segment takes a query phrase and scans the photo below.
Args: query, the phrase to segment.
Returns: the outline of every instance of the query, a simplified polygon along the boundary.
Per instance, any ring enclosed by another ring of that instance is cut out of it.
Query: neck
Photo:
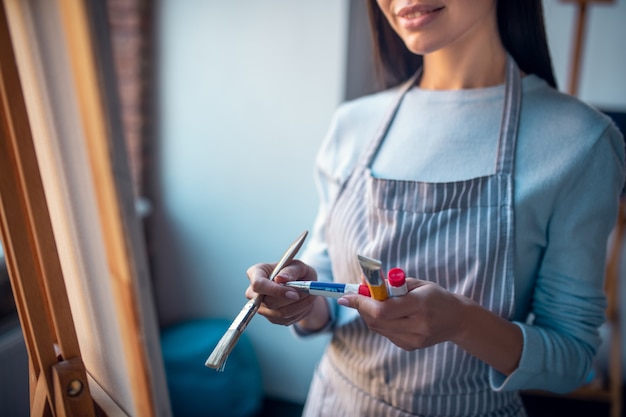
[[[502,84],[505,80],[505,71],[507,54],[498,36],[484,36],[478,35],[479,40],[475,38],[468,42],[461,40],[450,46],[425,55],[423,61],[423,72],[420,82],[420,88],[435,90],[452,90],[478,88],[483,88]]]

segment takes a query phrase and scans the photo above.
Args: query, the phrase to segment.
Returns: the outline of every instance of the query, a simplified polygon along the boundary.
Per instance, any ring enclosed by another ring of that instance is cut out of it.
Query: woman
[[[577,388],[587,376],[600,341],[597,330],[604,320],[603,276],[606,241],[616,217],[619,196],[624,180],[624,140],[609,119],[575,99],[556,92],[544,30],[540,0],[379,0],[369,5],[379,56],[388,82],[409,80],[399,86],[341,105],[317,159],[316,173],[321,202],[318,217],[306,251],[272,282],[266,279],[273,265],[261,264],[250,267],[247,296],[266,295],[260,313],[276,324],[292,325],[301,336],[330,330],[334,335],[315,373],[305,408],[305,416],[525,416],[519,389],[544,389],[562,393]],[[297,292],[279,284],[292,280],[361,281],[357,253],[382,260],[384,268],[402,267],[408,275],[409,294],[381,302],[360,295],[348,294],[336,301]]]

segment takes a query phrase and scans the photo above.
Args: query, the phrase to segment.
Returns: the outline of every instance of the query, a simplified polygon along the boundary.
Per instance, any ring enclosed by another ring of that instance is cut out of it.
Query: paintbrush
[[[205,366],[215,369],[220,372],[224,370],[228,356],[238,341],[241,335],[251,320],[258,310],[263,300],[264,296],[258,295],[247,302],[233,321],[212,352],[206,361]],[[278,262],[268,278],[273,281],[276,276],[286,265],[292,261],[299,250],[302,246],[309,232],[305,230],[289,247]]]

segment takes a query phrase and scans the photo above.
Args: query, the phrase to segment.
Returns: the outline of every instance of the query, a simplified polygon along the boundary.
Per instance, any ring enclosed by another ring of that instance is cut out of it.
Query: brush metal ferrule
[[[229,329],[238,331],[243,332],[251,320],[259,309],[260,303],[254,302],[258,299],[256,298],[249,300],[240,311],[239,313],[230,325]]]
[[[365,279],[370,285],[379,286],[385,284],[384,277],[382,271],[382,265],[381,261],[358,254],[359,263]]]
[[[378,260],[359,254],[357,255],[362,272],[371,293],[371,297],[379,301],[383,301],[388,298],[388,293],[382,268],[382,262]]]
[[[305,291],[310,289],[311,287],[311,281],[290,281],[285,283],[285,286],[294,288]]]

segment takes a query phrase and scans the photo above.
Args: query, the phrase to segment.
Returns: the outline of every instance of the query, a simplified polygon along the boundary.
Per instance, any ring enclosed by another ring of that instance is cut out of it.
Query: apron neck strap
[[[512,174],[514,170],[514,162],[516,142],[521,104],[521,78],[519,70],[514,60],[507,55],[504,102],[500,128],[496,164],[496,173]],[[411,87],[415,85],[422,73],[422,68],[419,68],[412,77],[399,86],[380,127],[362,155],[361,165],[367,168],[371,164],[389,130],[404,97]]]
[[[519,122],[521,106],[522,87],[520,71],[513,58],[507,55],[505,93],[504,102],[499,135],[499,141],[496,165],[496,172],[507,174],[514,174],[514,165],[516,144]]]
[[[421,66],[411,77],[403,83],[399,85],[391,103],[389,106],[382,123],[375,133],[375,134],[362,155],[361,162],[360,160],[362,166],[368,166],[371,162],[382,144],[384,138],[387,134],[403,99],[410,88],[413,87],[421,76],[422,72]]]

